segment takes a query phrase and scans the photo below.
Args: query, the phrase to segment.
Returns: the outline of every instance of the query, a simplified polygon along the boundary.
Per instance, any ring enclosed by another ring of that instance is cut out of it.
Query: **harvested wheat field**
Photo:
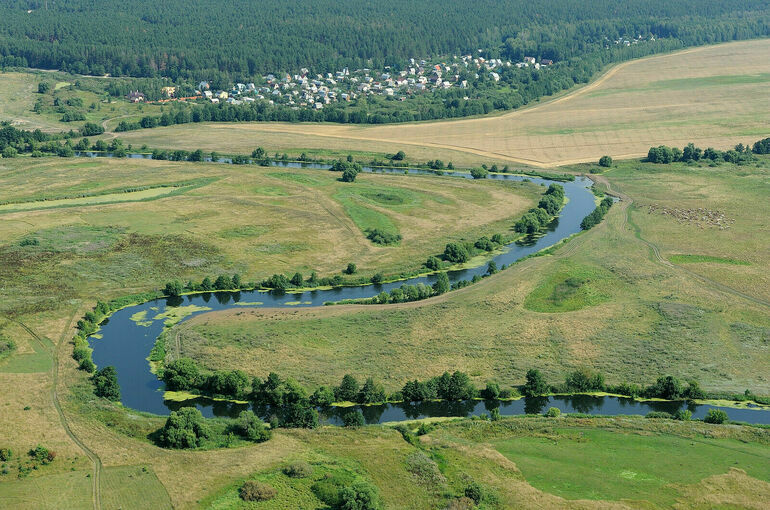
[[[540,167],[592,161],[607,153],[615,158],[645,155],[650,146],[663,144],[681,146],[691,142],[702,147],[726,148],[767,136],[770,119],[770,40],[756,40],[703,47],[627,62],[614,67],[591,84],[550,101],[504,115],[463,120],[366,127],[331,124],[293,124],[269,123],[173,126],[124,134],[120,136],[133,144],[147,143],[153,146],[216,150],[226,149],[247,154],[260,143],[270,150],[290,150],[294,148],[369,150],[392,152],[402,149],[414,156],[424,153],[427,146],[436,155],[464,164],[486,161],[512,161]]]

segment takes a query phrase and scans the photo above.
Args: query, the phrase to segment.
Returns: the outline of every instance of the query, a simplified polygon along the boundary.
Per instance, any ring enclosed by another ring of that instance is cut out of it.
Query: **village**
[[[235,105],[254,103],[259,101],[296,108],[309,108],[320,110],[333,103],[348,102],[370,96],[381,96],[393,100],[403,101],[412,96],[455,88],[468,89],[481,80],[500,83],[504,71],[510,69],[529,69],[535,71],[546,69],[555,63],[550,59],[525,56],[518,62],[496,58],[483,58],[484,50],[479,49],[477,57],[470,54],[454,56],[449,60],[437,60],[410,58],[400,71],[386,65],[381,71],[367,68],[351,70],[346,67],[333,73],[312,75],[308,68],[301,68],[296,74],[280,73],[263,75],[258,83],[236,83],[228,90],[214,88],[205,80],[198,83],[194,95],[182,96],[177,94],[178,88],[174,86],[164,86],[161,92],[165,98],[153,102],[159,103],[198,100],[217,104],[224,103]],[[631,46],[647,41],[655,41],[655,35],[614,38],[605,37],[605,50],[615,46]],[[131,103],[145,102],[145,95],[139,91],[133,91],[126,97]]]
[[[319,110],[332,103],[347,102],[369,96],[382,96],[402,101],[411,96],[454,88],[467,89],[478,80],[499,82],[504,70],[512,68],[540,70],[554,64],[553,60],[525,56],[520,62],[477,56],[468,54],[461,56],[454,56],[451,61],[434,62],[424,59],[410,58],[402,71],[396,71],[387,65],[381,72],[366,68],[353,70],[347,68],[331,73],[312,75],[308,68],[302,68],[295,74],[269,74],[262,76],[260,83],[235,83],[230,90],[214,90],[206,80],[198,83],[194,96],[177,97],[177,88],[172,86],[164,87],[162,91],[166,98],[155,102],[164,103],[174,101],[202,100],[216,104],[223,103],[237,105],[264,101],[296,108],[310,108]],[[141,92],[135,91],[126,96],[130,102],[142,102],[146,99]]]

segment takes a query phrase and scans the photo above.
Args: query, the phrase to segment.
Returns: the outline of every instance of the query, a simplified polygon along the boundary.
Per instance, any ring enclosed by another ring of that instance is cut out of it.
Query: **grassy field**
[[[114,466],[106,469],[101,480],[103,493],[102,508],[116,510],[127,510],[147,508],[147,503],[152,501],[152,508],[160,510],[170,510],[172,506],[168,495],[164,487],[153,472],[145,466]]]
[[[227,125],[185,125],[121,134],[121,138],[136,144],[249,153],[258,144],[269,150],[296,153],[299,148],[336,151],[355,150],[393,153],[402,148],[412,159],[421,160],[440,158],[462,164],[512,161],[530,165],[545,166],[597,160],[606,153],[614,157],[632,157],[646,154],[648,147],[663,144],[682,146],[691,141],[702,147],[727,148],[768,136],[770,97],[766,92],[770,78],[770,64],[766,57],[770,49],[769,39],[702,47],[629,62],[617,66],[591,84],[555,100],[503,115],[481,118],[402,125],[368,126],[258,123]]]
[[[710,430],[701,425],[663,424],[638,418],[600,419],[567,419],[517,418],[495,423],[466,421],[440,425],[428,435],[421,436],[416,448],[403,441],[398,433],[377,427],[343,431],[327,429],[312,433],[290,432],[303,446],[281,464],[256,472],[213,493],[201,503],[203,508],[220,510],[252,507],[238,498],[238,488],[246,478],[269,484],[278,492],[273,500],[259,503],[259,508],[326,508],[311,487],[329,479],[365,480],[378,486],[386,508],[442,508],[461,495],[472,482],[481,487],[483,496],[479,508],[669,508],[675,504],[684,508],[706,504],[734,504],[736,508],[752,508],[752,498],[770,491],[766,432],[753,436],[742,431]],[[291,478],[282,473],[282,466],[304,461],[313,469],[307,478]],[[699,461],[696,469],[682,469],[682,465]],[[701,480],[708,480],[708,489],[702,491]]]
[[[59,306],[62,299],[94,299],[101,294],[124,294],[126,288],[147,289],[160,287],[172,277],[197,280],[224,272],[241,274],[244,280],[259,281],[277,272],[316,271],[322,276],[337,274],[354,261],[363,277],[379,271],[394,273],[418,269],[428,255],[441,252],[449,240],[510,232],[513,220],[534,204],[541,190],[536,185],[470,181],[447,177],[362,174],[354,185],[339,182],[335,173],[316,170],[289,170],[209,164],[195,165],[146,160],[34,160],[25,158],[4,162],[0,169],[0,185],[10,191],[0,209],[3,219],[0,229],[2,265],[18,277],[5,283],[5,290],[17,296],[0,307],[7,313],[21,313],[25,310]],[[365,238],[366,229],[384,227],[404,236],[399,246],[380,247]],[[137,188],[150,188],[132,192],[117,192]]]
[[[520,384],[527,369],[537,366],[552,380],[561,380],[566,372],[586,365],[606,374],[609,381],[648,384],[658,375],[666,373],[698,379],[707,389],[770,393],[767,369],[770,328],[766,306],[731,293],[718,285],[728,286],[762,301],[767,299],[767,209],[761,197],[768,195],[766,159],[756,165],[738,168],[728,165],[718,167],[677,165],[665,167],[635,162],[622,163],[605,175],[613,186],[632,197],[611,209],[605,222],[551,255],[529,260],[478,285],[425,302],[383,307],[367,306],[296,310],[241,309],[201,315],[175,329],[184,353],[213,368],[238,368],[262,377],[272,370],[310,385],[337,383],[345,372],[381,379],[389,390],[399,389],[407,379],[437,375],[446,370],[465,370],[481,385],[491,378],[506,384]],[[659,213],[648,213],[643,204],[653,203],[672,209],[692,206],[718,209],[734,220],[729,228],[697,227]],[[693,253],[746,260],[751,265],[686,264],[687,268],[658,261],[639,238],[633,225],[644,239],[660,244],[660,253]]]
[[[90,91],[80,89],[75,86],[77,78],[65,73],[36,71],[28,72],[0,72],[0,121],[7,121],[16,127],[22,129],[40,129],[46,132],[54,132],[77,130],[86,122],[92,122],[113,129],[120,120],[135,121],[146,115],[160,115],[161,109],[160,105],[140,104],[133,104]],[[83,107],[76,108],[85,114],[85,121],[62,122],[62,113],[57,112],[53,102],[57,97],[63,104],[69,99],[77,98],[82,101]],[[41,81],[51,84],[51,90],[46,94],[38,94],[38,85]],[[34,111],[35,103],[42,102],[38,112]]]

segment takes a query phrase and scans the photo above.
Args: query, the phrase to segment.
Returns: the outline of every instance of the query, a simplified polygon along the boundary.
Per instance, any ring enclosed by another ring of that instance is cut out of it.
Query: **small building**
[[[145,95],[137,90],[135,91],[131,91],[127,96],[128,101],[132,103],[136,103],[145,101]]]

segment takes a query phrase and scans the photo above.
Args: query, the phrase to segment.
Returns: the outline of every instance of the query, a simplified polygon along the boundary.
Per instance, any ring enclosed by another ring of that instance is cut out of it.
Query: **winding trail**
[[[101,510],[101,481],[102,463],[100,457],[77,437],[71,429],[59,402],[58,389],[58,377],[59,357],[60,349],[72,327],[74,321],[78,311],[76,308],[72,313],[67,323],[54,347],[54,357],[52,371],[52,400],[59,416],[62,427],[70,438],[76,443],[92,462],[94,466],[94,472],[92,478],[92,498],[94,510]]]
[[[101,485],[100,481],[102,468],[102,464],[99,456],[79,439],[72,430],[60,404],[58,390],[59,360],[60,348],[65,342],[79,309],[74,309],[56,344],[52,342],[47,343],[31,328],[19,320],[13,320],[18,324],[43,346],[52,358],[51,376],[52,380],[51,393],[51,400],[57,412],[61,426],[69,438],[81,449],[94,465],[92,480],[92,501],[94,510],[101,510]]]

